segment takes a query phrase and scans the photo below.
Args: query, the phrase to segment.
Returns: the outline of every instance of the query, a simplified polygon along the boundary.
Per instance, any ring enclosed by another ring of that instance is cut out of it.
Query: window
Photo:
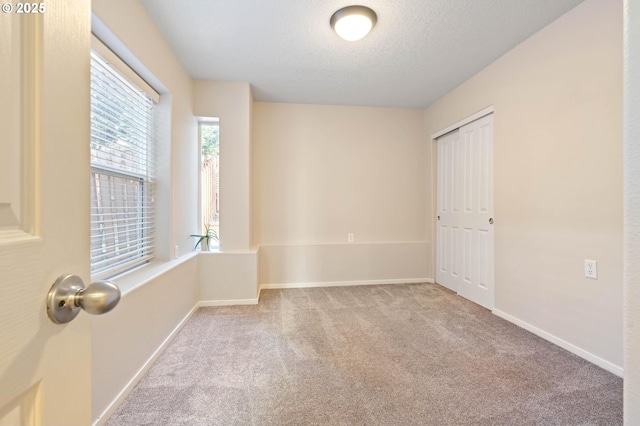
[[[219,175],[219,120],[199,124],[200,126],[201,154],[201,212],[203,231],[205,233],[205,228],[209,228],[211,231],[215,240],[218,240],[219,232]]]
[[[143,81],[117,57],[94,39],[94,49],[91,54],[91,134],[90,141],[91,163],[91,270],[92,278],[101,278],[114,275],[149,261],[154,256],[154,106],[158,98],[154,92],[135,83],[129,77]]]

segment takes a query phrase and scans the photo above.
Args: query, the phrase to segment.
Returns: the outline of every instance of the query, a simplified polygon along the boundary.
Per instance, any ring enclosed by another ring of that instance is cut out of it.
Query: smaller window
[[[208,227],[213,234],[215,241],[211,245],[218,246],[220,210],[219,183],[219,122],[218,120],[200,124],[201,162],[201,213],[203,232]]]

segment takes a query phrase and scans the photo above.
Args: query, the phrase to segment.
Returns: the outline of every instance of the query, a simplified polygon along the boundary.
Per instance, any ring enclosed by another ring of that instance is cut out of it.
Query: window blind
[[[147,93],[132,82],[96,51],[91,52],[91,130],[90,141],[91,163],[91,273],[93,279],[108,277],[146,262],[153,257],[155,223],[153,174],[154,170],[154,101]]]

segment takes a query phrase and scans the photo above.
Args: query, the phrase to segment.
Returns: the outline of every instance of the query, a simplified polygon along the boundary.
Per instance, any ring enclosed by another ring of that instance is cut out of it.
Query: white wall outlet
[[[586,278],[597,279],[597,262],[594,260],[589,260],[585,259],[585,276]]]
[[[174,250],[174,257],[175,259],[179,258],[180,255],[179,250],[179,245],[175,245]]]
[[[348,233],[348,242],[350,243],[354,242],[354,234],[352,233]]]

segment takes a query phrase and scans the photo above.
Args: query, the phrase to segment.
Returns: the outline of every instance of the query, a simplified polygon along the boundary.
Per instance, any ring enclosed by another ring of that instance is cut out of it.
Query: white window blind
[[[91,135],[90,139],[91,163],[91,270],[92,278],[102,278],[113,275],[146,262],[154,256],[154,227],[155,223],[153,174],[154,170],[154,100],[143,90],[132,82],[103,56],[94,50],[91,54]]]

